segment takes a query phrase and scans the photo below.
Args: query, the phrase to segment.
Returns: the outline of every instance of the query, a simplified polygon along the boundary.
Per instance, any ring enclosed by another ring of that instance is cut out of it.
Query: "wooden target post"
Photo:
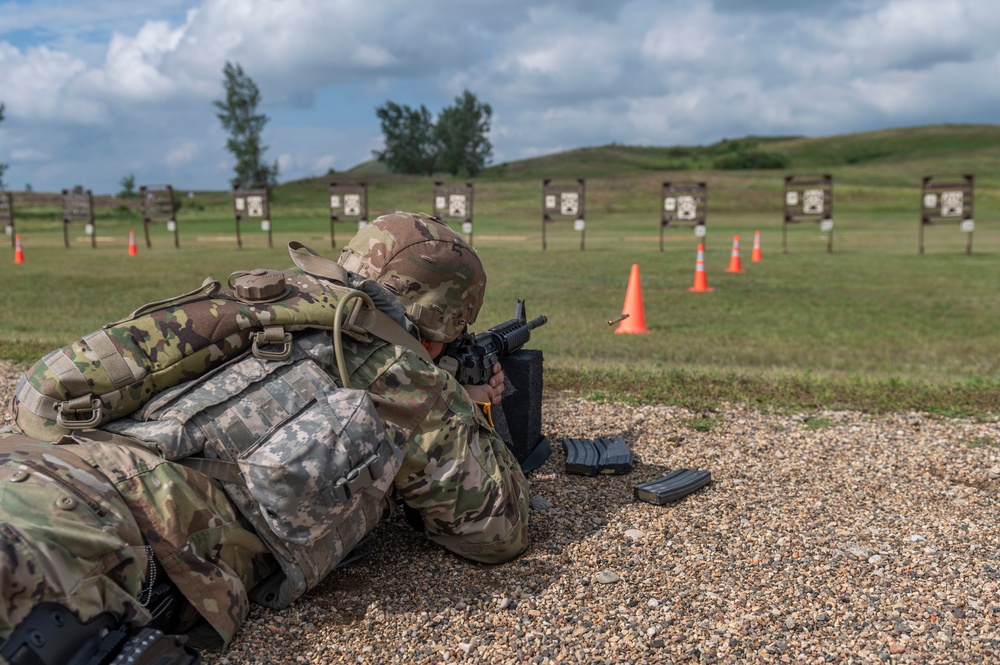
[[[580,248],[582,252],[585,248],[585,180],[581,178],[576,180],[576,184],[552,184],[552,179],[544,179],[542,190],[542,250],[547,248],[546,226],[551,223],[573,219],[574,229],[580,232]]]
[[[0,224],[2,224],[5,232],[11,239],[12,247],[16,247],[16,233],[13,202],[13,195],[9,192],[4,192],[0,191]]]
[[[140,205],[143,221],[146,247],[151,249],[150,225],[156,221],[165,220],[167,231],[173,233],[175,248],[179,248],[179,241],[176,217],[176,207],[172,185],[144,185],[140,187]]]
[[[85,222],[85,234],[90,235],[92,248],[96,248],[96,231],[93,208],[93,199],[91,190],[74,190],[62,189],[62,210],[64,237],[64,246],[69,249],[69,225],[73,222]]]
[[[442,181],[435,181],[433,189],[433,215],[444,221],[449,222],[457,219],[461,224],[462,233],[466,234],[469,244],[473,244],[473,184],[468,182],[463,185],[446,186]]]
[[[234,208],[236,223],[236,233],[238,248],[242,248],[241,223],[244,217],[251,218],[260,218],[261,231],[266,231],[268,235],[268,247],[273,248],[268,190],[267,183],[253,183],[246,187],[238,183],[233,186]]]
[[[938,222],[951,223],[958,223],[961,231],[967,234],[966,254],[971,255],[974,229],[973,212],[974,184],[974,176],[967,174],[960,176],[943,177],[927,176],[922,179],[921,202],[921,217],[919,237],[919,253],[924,255],[924,228]]]
[[[784,218],[782,232],[783,253],[787,253],[787,226],[805,221],[814,221],[820,224],[820,231],[827,234],[827,251],[832,254],[833,226],[833,179],[831,175],[824,174],[820,175],[790,176],[784,177]]]
[[[664,230],[669,226],[681,226],[694,228],[695,236],[699,238],[704,238],[706,234],[707,200],[707,184],[703,182],[663,182],[661,192],[660,251],[664,252]]]
[[[368,194],[366,182],[352,183],[329,182],[329,190],[330,223],[331,245],[332,249],[336,247],[335,234],[335,224],[343,221],[343,217],[353,217],[357,219],[359,229],[366,225],[368,220]]]

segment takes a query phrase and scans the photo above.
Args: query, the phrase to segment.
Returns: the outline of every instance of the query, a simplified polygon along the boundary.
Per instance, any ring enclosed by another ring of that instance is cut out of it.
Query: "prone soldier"
[[[397,335],[356,334],[342,339],[325,331],[296,332],[283,353],[261,359],[244,352],[202,376],[159,394],[139,410],[92,429],[81,426],[47,440],[12,429],[0,437],[0,662],[68,662],[68,654],[44,652],[61,638],[37,630],[56,615],[75,626],[120,625],[125,639],[144,626],[164,634],[183,633],[198,648],[225,649],[247,616],[250,600],[281,608],[317,584],[377,523],[397,497],[421,517],[425,536],[455,553],[479,562],[500,563],[516,557],[527,545],[528,484],[515,459],[491,427],[478,402],[499,403],[504,379],[498,363],[485,385],[465,387],[432,361],[478,317],[487,279],[477,252],[448,226],[426,215],[399,212],[380,217],[356,235],[338,259],[352,286],[398,322]],[[290,483],[296,469],[280,459],[284,452],[326,436],[345,449],[350,473],[335,484],[305,465],[299,482]],[[37,393],[42,381],[30,371],[19,384],[12,407],[15,418],[43,399]],[[75,641],[62,649],[98,649],[93,642]]]

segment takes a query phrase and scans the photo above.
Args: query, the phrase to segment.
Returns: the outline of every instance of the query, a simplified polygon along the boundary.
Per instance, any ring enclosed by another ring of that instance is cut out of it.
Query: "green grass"
[[[793,161],[789,173],[822,171],[834,174],[835,224],[832,255],[815,224],[788,227],[788,254],[782,254],[781,201],[783,171],[698,171],[723,145],[694,149],[605,146],[497,167],[475,182],[475,241],[491,278],[477,330],[510,318],[516,298],[526,298],[529,317],[546,314],[550,323],[534,332],[530,346],[544,350],[546,389],[594,397],[712,409],[731,401],[773,408],[855,408],[872,411],[917,409],[945,415],[987,417],[1000,411],[1000,290],[1000,197],[1000,128],[991,125],[911,129],[818,139],[754,139],[759,150],[779,150]],[[120,210],[121,201],[99,199],[97,250],[74,226],[71,249],[63,249],[58,207],[40,195],[16,195],[15,204],[27,262],[1,261],[0,358],[25,363],[151,301],[195,288],[207,274],[224,281],[233,270],[291,265],[283,245],[296,239],[331,257],[326,181],[349,182],[352,173],[280,185],[272,205],[274,250],[255,224],[244,224],[244,249],[236,249],[229,192],[182,192],[179,252],[161,224],[152,228],[154,248],[145,249],[139,214]],[[972,256],[965,254],[965,237],[954,224],[927,228],[925,254],[917,255],[919,187],[921,176],[957,172],[976,174],[976,229]],[[690,229],[668,229],[659,252],[659,194],[662,181],[700,179],[710,186],[706,270],[713,293],[692,293],[696,241]],[[585,252],[569,222],[548,225],[548,251],[541,250],[540,177],[587,177]],[[367,173],[371,216],[398,209],[429,210],[432,178]],[[606,322],[621,313],[632,263],[640,264],[647,335],[619,335]],[[744,274],[725,273],[734,234],[740,234]],[[754,229],[762,232],[764,261],[749,261]],[[130,227],[139,236],[139,256],[127,257],[126,243]],[[353,224],[338,225],[338,246],[353,233]],[[684,170],[660,170],[672,164]]]
[[[968,446],[971,448],[997,447],[1000,443],[991,437],[983,436],[984,437],[979,437],[968,442]]]

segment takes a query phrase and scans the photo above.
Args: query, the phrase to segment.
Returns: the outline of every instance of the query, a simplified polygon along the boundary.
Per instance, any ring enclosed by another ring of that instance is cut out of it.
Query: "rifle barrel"
[[[533,330],[538,327],[545,324],[547,322],[547,318],[545,315],[541,315],[532,320],[527,323],[529,330]]]

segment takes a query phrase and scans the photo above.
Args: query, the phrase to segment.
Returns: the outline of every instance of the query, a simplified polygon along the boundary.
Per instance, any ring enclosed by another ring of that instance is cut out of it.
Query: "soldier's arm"
[[[356,385],[366,385],[389,432],[404,454],[402,466],[396,476],[395,485],[403,500],[422,514],[426,536],[455,553],[477,561],[495,563],[511,559],[523,550],[527,542],[528,483],[516,460],[486,421],[481,409],[474,404],[465,389],[446,371],[417,357],[412,351],[390,345],[373,354],[352,378]]]
[[[394,483],[403,500],[422,514],[426,536],[455,553],[477,561],[496,563],[511,559],[523,550],[527,541],[528,484],[516,460],[489,425],[464,388],[447,372],[399,346],[391,352],[389,347],[373,357],[358,371],[357,380],[367,385],[381,417],[405,455]]]
[[[430,539],[467,558],[486,563],[499,563],[514,558],[523,551],[527,543],[528,505],[528,483],[514,457],[489,425],[461,387],[450,378],[435,405],[404,449],[403,464],[396,478],[396,486],[406,504],[422,512],[426,536]]]

